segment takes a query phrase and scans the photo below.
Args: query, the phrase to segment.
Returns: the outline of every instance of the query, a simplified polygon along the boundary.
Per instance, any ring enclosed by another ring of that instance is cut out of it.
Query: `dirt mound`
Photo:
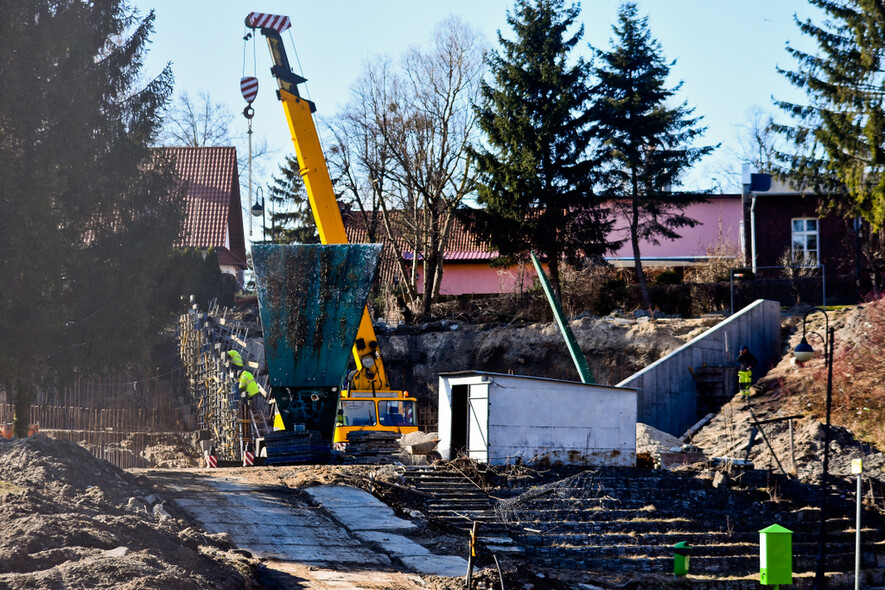
[[[756,467],[795,473],[801,481],[816,483],[819,479],[822,468],[824,425],[812,417],[794,418],[792,440],[788,420],[762,424],[757,431],[751,451],[747,454],[753,420],[750,410],[741,399],[735,398],[692,440],[709,457],[740,459],[748,458]],[[852,432],[843,427],[832,425],[831,432],[829,473],[850,479],[852,459],[862,458],[866,476],[885,482],[885,454],[877,451],[869,445],[857,440]],[[751,400],[751,407],[758,421],[770,420],[788,416],[770,397],[760,396]]]
[[[675,448],[677,453],[683,444],[680,439],[667,433],[661,431],[642,423],[637,423],[636,428],[636,453],[648,453],[652,455],[663,452],[671,452]]]
[[[252,561],[233,551],[231,545],[223,539],[201,534],[170,514],[161,498],[142,488],[134,477],[104,461],[96,459],[84,449],[73,443],[37,435],[24,440],[0,441],[0,513],[5,524],[0,535],[0,587],[17,589],[73,587],[94,588],[253,588]]]
[[[141,455],[152,467],[165,468],[180,468],[199,467],[203,463],[196,438],[196,433],[182,433],[181,435],[167,434],[159,437],[142,451]]]

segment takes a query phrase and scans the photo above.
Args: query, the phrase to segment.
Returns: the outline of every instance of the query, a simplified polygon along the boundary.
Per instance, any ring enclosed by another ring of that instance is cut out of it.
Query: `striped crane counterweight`
[[[291,22],[288,16],[270,14],[266,13],[250,12],[245,19],[245,23],[248,28],[257,29],[273,29],[280,33],[291,27]]]

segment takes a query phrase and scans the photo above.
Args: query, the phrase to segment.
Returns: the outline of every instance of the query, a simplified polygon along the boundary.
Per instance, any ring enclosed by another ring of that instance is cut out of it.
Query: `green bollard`
[[[792,531],[776,524],[759,531],[760,535],[760,582],[764,585],[792,584]]]
[[[687,574],[689,570],[690,553],[691,547],[688,543],[683,541],[674,545],[674,577],[679,576],[683,576]]]

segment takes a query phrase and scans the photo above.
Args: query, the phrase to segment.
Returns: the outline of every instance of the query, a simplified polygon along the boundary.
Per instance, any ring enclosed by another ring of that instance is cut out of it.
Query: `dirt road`
[[[221,470],[143,470],[138,473],[150,481],[160,493],[172,500],[174,507],[197,521],[210,533],[226,533],[238,548],[261,560],[260,581],[268,588],[291,588],[316,590],[339,589],[374,590],[378,589],[409,590],[428,587],[428,583],[412,570],[424,574],[463,575],[462,558],[436,555],[399,533],[414,527],[411,522],[397,518],[388,507],[362,490],[346,486],[323,486],[306,491],[294,490],[273,481],[272,471],[225,469]]]

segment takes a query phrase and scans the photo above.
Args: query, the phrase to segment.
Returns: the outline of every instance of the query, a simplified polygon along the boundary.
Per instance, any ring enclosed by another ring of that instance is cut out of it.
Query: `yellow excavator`
[[[314,104],[299,95],[298,86],[307,80],[292,72],[280,34],[291,26],[289,18],[284,16],[252,12],[245,18],[247,28],[260,31],[267,40],[273,63],[271,72],[278,82],[278,97],[282,103],[293,141],[297,159],[319,235],[322,244],[348,244],[343,221],[313,118]],[[349,433],[356,431],[385,431],[403,433],[418,431],[416,399],[408,397],[408,392],[391,389],[369,312],[367,307],[363,313],[352,351],[356,368],[347,375],[345,387],[341,389],[333,442],[337,450],[346,450]]]

